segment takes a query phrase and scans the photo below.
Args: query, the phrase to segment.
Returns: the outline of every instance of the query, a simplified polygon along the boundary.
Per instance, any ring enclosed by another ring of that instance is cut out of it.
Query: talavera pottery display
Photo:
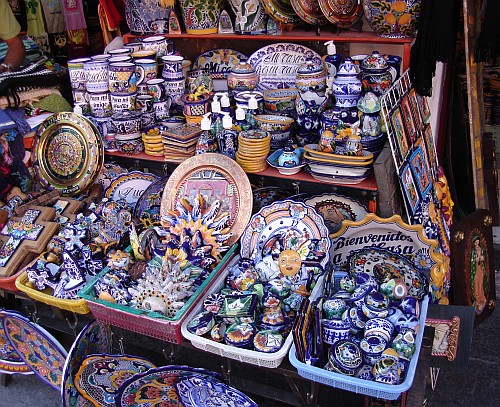
[[[180,6],[187,34],[212,34],[217,33],[220,14],[222,9],[222,0],[180,0]]]
[[[371,28],[379,35],[383,37],[395,38],[402,37],[414,37],[421,11],[421,0],[405,0],[401,1],[397,0],[378,1],[374,0],[363,0],[363,8],[364,14]]]

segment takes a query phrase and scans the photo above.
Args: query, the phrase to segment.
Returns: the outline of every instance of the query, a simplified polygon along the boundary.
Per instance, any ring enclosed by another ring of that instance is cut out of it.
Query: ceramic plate
[[[388,250],[376,247],[372,247],[355,251],[349,256],[348,261],[349,272],[355,276],[360,273],[366,273],[374,278],[380,283],[391,278],[399,278],[403,279],[408,289],[408,294],[416,297],[420,299],[428,292],[428,285],[425,277],[415,266],[410,260],[403,256]]]
[[[3,328],[10,343],[17,353],[41,380],[55,389],[60,390],[62,382],[62,375],[67,353],[63,346],[48,332],[40,326],[29,321],[24,317],[13,314],[3,316]]]
[[[307,163],[310,169],[314,172],[323,174],[327,175],[338,176],[365,176],[372,169],[369,167],[345,166],[339,166],[332,164],[317,163],[312,160],[308,160]]]
[[[289,0],[261,0],[261,1],[265,8],[267,14],[277,21],[282,23],[286,26],[291,27],[300,23],[301,20],[291,5]]]
[[[306,171],[315,179],[319,181],[336,184],[345,185],[355,185],[360,183],[366,179],[370,175],[371,171],[362,176],[338,176],[327,174],[320,173],[312,171],[311,169],[306,166]]]
[[[298,241],[304,238],[308,240],[317,239],[318,243],[316,249],[320,253],[329,250],[330,244],[329,233],[322,216],[317,213],[315,209],[300,202],[296,202],[289,200],[275,202],[263,208],[252,217],[240,240],[240,256],[254,260],[254,264],[260,261],[263,256],[262,251],[271,239],[285,232],[285,239],[294,239]],[[328,261],[328,255],[321,260],[321,265],[325,266]]]
[[[142,194],[136,204],[133,212],[133,216],[139,219],[145,227],[157,226],[160,225],[160,209],[162,194],[168,179],[168,177],[163,177],[149,185],[147,189]]]
[[[328,24],[328,21],[323,14],[320,8],[317,0],[291,0],[291,5],[299,17],[306,23],[315,26]]]
[[[239,64],[240,60],[247,60],[249,57],[240,52],[232,49],[221,48],[207,51],[197,57],[193,65],[193,69],[203,68],[204,69],[208,69],[211,74],[218,74],[222,75],[226,78],[233,68]]]
[[[71,195],[80,194],[92,185],[98,176],[103,166],[104,160],[104,150],[101,137],[97,129],[89,120],[82,116],[71,112],[63,112],[51,116],[42,123],[37,131],[32,149],[31,157],[36,174],[44,187],[60,191],[62,195]]]
[[[277,43],[265,46],[254,52],[250,57],[248,61],[259,75],[259,82],[255,90],[262,91],[272,89],[295,88],[295,79],[298,68],[304,63],[307,57],[321,59],[320,55],[314,51],[304,46],[291,43]]]
[[[339,230],[343,220],[358,221],[365,217],[367,213],[366,208],[358,202],[350,198],[334,194],[328,193],[309,198],[304,201],[305,204],[313,207],[320,214],[324,217],[326,225],[331,233],[333,233]]]
[[[358,162],[347,160],[343,158],[344,156],[340,157],[340,159],[325,159],[311,156],[308,152],[304,153],[304,158],[306,163],[312,163],[322,165],[336,165],[343,166],[346,168],[350,167],[357,168],[365,168],[373,163],[373,157],[371,160],[367,161]],[[339,155],[333,155],[336,157]]]
[[[86,399],[93,402],[95,406],[106,407],[115,407],[115,397],[121,385],[129,378],[139,373],[143,373],[157,366],[145,359],[133,356],[100,354],[101,355],[90,355],[83,360],[80,367],[75,375],[74,382],[77,389]]]
[[[123,200],[132,208],[134,208],[137,202],[147,188],[159,179],[155,175],[138,171],[133,171],[128,173],[119,175],[118,177],[111,181],[109,186],[104,193],[105,197],[114,201]]]
[[[230,214],[229,226],[232,234],[227,243],[229,247],[238,241],[251,216],[253,198],[250,183],[246,174],[240,166],[233,160],[225,155],[214,153],[204,153],[187,159],[176,168],[168,180],[164,190],[160,211],[161,215],[166,214],[168,210],[174,210],[179,200],[185,198],[192,203],[199,193],[205,198],[206,205],[211,205],[213,201],[217,199],[221,200],[221,210]]]
[[[3,328],[2,318],[6,315],[17,315],[17,312],[11,311],[0,310],[0,373],[11,374],[21,374],[25,375],[34,374],[30,367],[26,364],[16,351],[15,349],[10,343]]]
[[[102,323],[98,321],[92,321],[82,329],[71,346],[64,366],[61,390],[62,402],[62,407],[72,407],[76,406],[87,407],[92,407],[94,404],[85,398],[79,393],[74,384],[74,377],[78,370],[83,360],[90,354],[105,353],[111,352],[112,346],[111,330],[108,324]]]
[[[222,377],[216,373],[199,368],[193,368],[186,366],[177,366],[171,365],[153,369],[145,373],[138,374],[125,381],[121,386],[115,399],[117,407],[139,407],[170,406],[175,406],[179,405],[179,399],[175,385],[177,381],[194,376],[218,382],[222,381]]]
[[[336,25],[339,28],[348,28],[352,26],[356,23],[363,13],[363,8],[361,0],[319,0],[319,6],[323,14],[331,23]]]
[[[176,383],[176,387],[179,398],[184,407],[208,407],[212,406],[225,407],[257,407],[259,406],[243,393],[234,388],[228,386],[222,382],[218,382],[201,377],[191,376]]]

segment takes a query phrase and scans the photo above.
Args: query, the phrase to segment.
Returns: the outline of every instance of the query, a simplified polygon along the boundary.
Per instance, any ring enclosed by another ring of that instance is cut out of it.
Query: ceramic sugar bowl
[[[259,80],[259,75],[251,65],[245,61],[240,61],[238,65],[234,66],[229,74],[228,73],[227,80],[228,88],[233,92],[249,91],[253,91],[257,85]]]
[[[326,90],[326,80],[327,74],[322,60],[307,57],[305,63],[300,66],[297,71],[295,81],[296,86],[300,91],[305,92],[309,91],[320,92]]]
[[[380,96],[391,86],[392,80],[392,76],[389,65],[388,65],[386,60],[380,55],[378,51],[373,51],[372,55],[369,56],[364,59],[361,64],[361,79],[363,91],[367,92],[370,91],[374,93],[378,96]]]
[[[365,296],[364,301],[362,308],[363,313],[369,318],[384,318],[388,315],[389,299],[383,294],[379,292],[375,291],[370,293]]]

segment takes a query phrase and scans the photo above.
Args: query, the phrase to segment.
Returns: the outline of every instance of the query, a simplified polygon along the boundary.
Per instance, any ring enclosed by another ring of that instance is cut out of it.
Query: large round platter
[[[76,388],[85,398],[94,403],[94,405],[102,407],[115,407],[115,398],[121,385],[128,379],[136,374],[147,372],[148,370],[157,367],[148,360],[134,356],[120,355],[111,355],[103,354],[101,355],[91,355],[84,359],[78,371],[75,376],[74,381]]]
[[[330,193],[325,193],[325,194],[314,196],[308,199],[304,200],[304,203],[312,207],[320,214],[324,217],[325,223],[330,233],[334,233],[340,229],[343,220],[359,221],[367,215],[367,209],[360,203],[350,198]]]
[[[63,371],[67,353],[63,346],[49,333],[39,325],[32,323],[25,318],[14,314],[10,314],[3,317],[3,328],[10,343],[17,353],[23,360],[42,381],[59,391],[61,387]]]
[[[179,165],[171,175],[164,189],[160,211],[161,215],[166,215],[168,210],[174,210],[180,199],[185,197],[191,204],[199,193],[203,196],[207,205],[218,199],[221,201],[221,211],[230,213],[229,227],[232,234],[227,244],[232,245],[238,241],[251,216],[253,197],[250,183],[246,174],[240,166],[233,160],[225,155],[214,153],[205,153],[190,158]]]
[[[249,58],[248,62],[255,69],[259,76],[259,82],[255,90],[262,91],[272,89],[295,88],[295,81],[297,70],[305,61],[308,56],[316,60],[321,60],[320,55],[313,50],[304,46],[291,43],[277,43],[265,46],[254,52]]]
[[[98,321],[92,321],[83,328],[74,341],[68,353],[64,367],[61,390],[62,402],[62,407],[71,407],[75,406],[88,407],[92,407],[94,404],[85,398],[79,393],[74,384],[74,377],[78,370],[82,361],[90,354],[105,353],[111,352],[112,346],[111,330],[109,325]]]
[[[177,393],[181,402],[184,407],[201,407],[220,406],[255,407],[259,407],[256,403],[243,393],[234,388],[226,385],[225,383],[207,379],[203,377],[192,376],[178,382],[176,385]]]
[[[109,186],[104,193],[105,197],[115,201],[123,200],[132,208],[134,208],[137,202],[147,188],[152,184],[158,180],[158,177],[152,174],[140,172],[141,171],[133,171],[128,173],[122,174],[113,180],[111,182]]]
[[[158,405],[155,403],[160,400],[167,405],[175,406],[180,404],[179,399],[175,385],[179,380],[188,378],[194,376],[219,382],[223,379],[218,374],[199,368],[193,368],[186,366],[177,366],[171,365],[153,369],[147,372],[135,375],[124,382],[121,386],[115,398],[116,407],[148,407]]]
[[[256,263],[263,259],[262,251],[266,244],[274,237],[284,232],[287,233],[291,230],[302,236],[306,236],[310,240],[316,239],[318,242],[317,248],[319,252],[325,252],[329,250],[330,245],[329,232],[321,215],[317,213],[315,209],[300,202],[296,202],[289,200],[275,202],[272,204],[263,208],[252,217],[240,240],[241,247],[240,252],[241,257],[250,258]],[[328,255],[321,260],[321,265],[325,266],[328,261]]]
[[[265,8],[267,14],[275,20],[282,23],[286,26],[291,28],[295,25],[299,24],[301,20],[291,5],[289,0],[261,0],[261,1]]]
[[[403,256],[388,250],[377,247],[369,247],[354,252],[348,257],[349,272],[355,276],[360,273],[365,273],[373,277],[380,283],[387,280],[388,275],[380,273],[390,273],[390,278],[399,278],[403,280],[408,289],[408,294],[416,297],[420,299],[428,292],[428,285],[425,277],[415,266],[410,260]]]
[[[133,214],[134,217],[138,218],[145,227],[156,226],[160,225],[160,208],[163,191],[168,180],[168,177],[163,177],[152,183],[146,188],[137,202],[134,209]]]
[[[248,60],[247,56],[240,52],[232,49],[224,48],[220,48],[207,51],[204,52],[197,57],[193,65],[193,69],[200,69],[198,68],[207,69],[212,74],[220,75],[226,78],[233,68],[238,65],[241,60]]]
[[[6,335],[1,321],[5,315],[16,314],[15,312],[11,311],[0,310],[0,373],[11,374],[21,374],[26,375],[33,374],[33,372],[30,368],[19,355],[11,344]]]
[[[291,4],[293,8],[297,14],[305,23],[316,26],[320,25],[324,25],[328,23],[328,21],[323,14],[320,8],[317,0],[290,0]]]
[[[43,122],[37,131],[31,153],[33,165],[38,178],[44,187],[60,191],[62,195],[71,195],[80,194],[92,185],[101,171],[104,161],[104,150],[101,137],[96,127],[85,117],[71,112],[64,112],[52,115]]]
[[[354,25],[359,20],[363,13],[363,8],[361,0],[319,0],[319,6],[325,17],[333,24],[340,28],[348,28]]]

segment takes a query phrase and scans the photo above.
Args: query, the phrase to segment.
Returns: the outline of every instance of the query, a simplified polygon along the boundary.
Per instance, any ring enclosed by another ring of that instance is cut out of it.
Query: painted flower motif
[[[291,204],[290,207],[290,212],[291,216],[295,218],[302,219],[305,217],[307,210],[303,205],[297,204]]]
[[[252,219],[252,220],[250,224],[254,231],[260,232],[265,226],[265,222],[262,216],[258,215]]]

